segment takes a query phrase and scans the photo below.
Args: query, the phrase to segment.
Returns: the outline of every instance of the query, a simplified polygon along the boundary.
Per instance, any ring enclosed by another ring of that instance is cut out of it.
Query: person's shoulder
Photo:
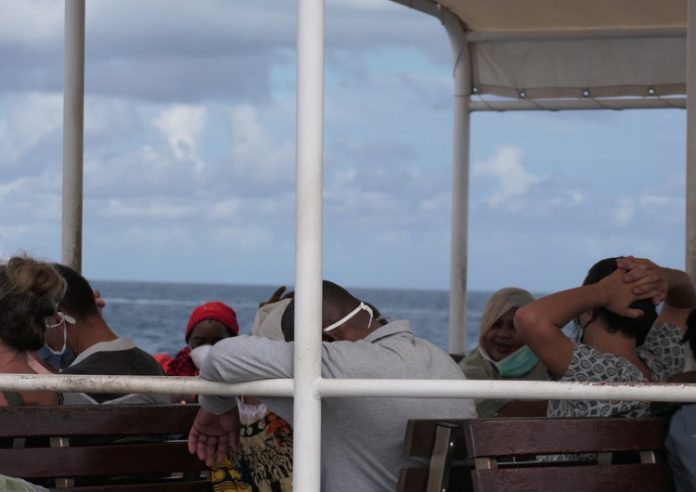
[[[561,380],[587,382],[591,381],[606,382],[625,382],[642,381],[646,378],[639,369],[623,357],[609,353],[601,352],[594,348],[582,343],[575,343],[570,363],[567,371]]]

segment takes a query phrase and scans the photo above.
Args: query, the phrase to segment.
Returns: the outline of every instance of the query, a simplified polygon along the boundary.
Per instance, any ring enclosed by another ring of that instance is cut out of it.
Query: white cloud
[[[62,96],[58,94],[30,93],[18,97],[8,103],[8,109],[0,120],[0,167],[18,159],[23,154],[52,135],[57,135],[62,126],[62,107],[63,103]]]
[[[162,111],[154,120],[154,125],[166,139],[173,154],[178,160],[189,160],[194,163],[194,169],[198,172],[202,171],[204,164],[198,153],[198,143],[207,121],[207,111],[205,107],[185,105],[173,105]]]
[[[262,184],[269,184],[289,181],[294,171],[294,142],[289,138],[285,141],[274,141],[261,123],[257,108],[247,104],[237,106],[230,110],[229,115],[232,133],[232,154],[233,166],[237,171]]]
[[[499,187],[491,195],[486,198],[486,202],[493,208],[503,207],[514,209],[521,205],[520,200],[535,184],[539,183],[542,179],[532,174],[522,164],[522,149],[512,146],[503,146],[497,150],[493,156],[487,160],[474,164],[474,176],[494,179]]]

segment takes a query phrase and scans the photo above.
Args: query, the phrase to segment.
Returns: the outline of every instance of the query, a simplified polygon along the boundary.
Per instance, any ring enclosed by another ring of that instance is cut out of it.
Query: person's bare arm
[[[240,424],[238,411],[236,407],[218,416],[201,408],[198,413],[192,425],[188,438],[188,449],[191,454],[195,454],[209,466],[222,463],[226,458],[228,448],[239,451],[239,434]]]
[[[629,305],[640,297],[632,293],[632,285],[623,282],[623,271],[617,270],[597,283],[563,291],[547,296],[518,309],[514,320],[515,326],[524,341],[528,344],[554,377],[559,378],[566,374],[572,356],[573,342],[560,331],[569,321],[583,313],[600,307],[604,307],[623,316],[636,317],[641,315],[643,311],[630,308]]]
[[[647,297],[651,297],[656,304],[664,301],[663,307],[658,317],[658,321],[666,322],[677,326],[685,332],[687,326],[686,320],[691,310],[696,307],[696,289],[689,275],[682,271],[674,269],[661,267],[646,259],[629,257],[618,260],[618,267],[627,270],[624,276],[624,281],[633,284],[633,290],[635,294]]]

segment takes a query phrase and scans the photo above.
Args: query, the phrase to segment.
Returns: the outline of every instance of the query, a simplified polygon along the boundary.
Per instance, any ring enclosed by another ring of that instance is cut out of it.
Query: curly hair
[[[15,256],[0,266],[0,341],[17,350],[38,350],[44,345],[45,318],[55,314],[57,304],[65,292],[65,282],[51,264],[21,256]]]

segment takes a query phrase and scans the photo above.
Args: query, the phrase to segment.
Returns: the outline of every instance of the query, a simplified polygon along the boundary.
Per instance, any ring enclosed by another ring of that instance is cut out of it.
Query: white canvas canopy
[[[441,0],[440,5],[448,9],[460,19],[466,31],[470,51],[472,87],[474,91],[508,97],[551,98],[567,98],[682,95],[686,93],[686,0],[496,0]]]
[[[470,113],[477,110],[604,109],[687,107],[687,87],[696,87],[696,64],[688,62],[696,53],[696,32],[696,0],[439,0],[392,0],[434,16],[442,22],[450,37],[454,58],[454,136],[452,200],[452,222],[449,350],[461,354],[465,348],[469,151]],[[696,162],[696,111],[690,111],[687,118],[686,268],[693,276],[696,271],[696,189]]]

